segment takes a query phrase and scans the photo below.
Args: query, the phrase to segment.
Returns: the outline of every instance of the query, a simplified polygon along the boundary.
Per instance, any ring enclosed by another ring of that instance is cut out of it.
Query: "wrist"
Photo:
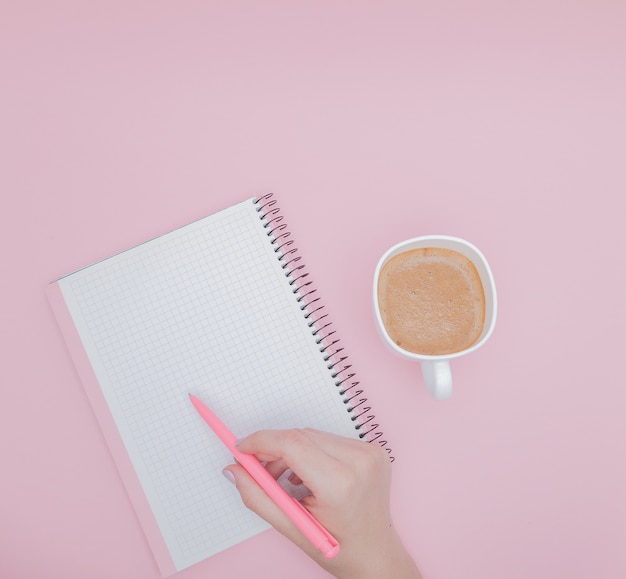
[[[345,566],[334,576],[338,579],[423,579],[414,561],[393,529],[390,529],[389,536],[383,541],[379,541],[376,547],[369,550]]]

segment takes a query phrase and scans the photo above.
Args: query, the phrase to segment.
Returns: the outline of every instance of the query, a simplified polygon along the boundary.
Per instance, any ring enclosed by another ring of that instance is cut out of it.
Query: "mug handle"
[[[424,379],[430,393],[437,400],[444,400],[450,397],[452,393],[452,378],[450,364],[448,360],[424,360],[421,362]]]

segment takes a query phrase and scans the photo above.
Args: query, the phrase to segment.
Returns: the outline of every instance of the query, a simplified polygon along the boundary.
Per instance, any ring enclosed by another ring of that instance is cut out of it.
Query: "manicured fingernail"
[[[223,476],[230,482],[233,484],[237,484],[234,476],[232,472],[226,469],[223,469],[222,472]]]

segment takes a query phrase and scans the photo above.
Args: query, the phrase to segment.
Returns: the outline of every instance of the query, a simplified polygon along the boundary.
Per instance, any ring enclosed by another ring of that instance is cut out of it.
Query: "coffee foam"
[[[454,353],[468,348],[478,340],[483,329],[485,318],[485,300],[482,282],[474,264],[462,254],[453,250],[438,248],[420,248],[401,253],[388,260],[381,269],[378,285],[378,297],[381,316],[388,334],[398,346],[411,352],[429,355],[441,355]]]

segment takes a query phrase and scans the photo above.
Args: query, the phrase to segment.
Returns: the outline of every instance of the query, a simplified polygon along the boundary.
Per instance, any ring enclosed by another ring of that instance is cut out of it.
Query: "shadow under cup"
[[[460,238],[440,235],[429,235],[406,240],[391,247],[380,259],[375,271],[373,289],[373,303],[377,327],[384,342],[392,351],[401,356],[421,362],[425,382],[432,395],[438,399],[445,399],[451,395],[452,383],[449,360],[468,354],[483,345],[494,329],[497,311],[497,299],[493,275],[485,257],[474,245]],[[468,347],[455,352],[438,355],[422,354],[407,350],[396,344],[389,334],[381,316],[379,301],[379,278],[383,267],[389,260],[398,255],[418,248],[438,248],[452,250],[461,254],[473,263],[480,278],[484,294],[485,314],[482,330],[478,338]]]

